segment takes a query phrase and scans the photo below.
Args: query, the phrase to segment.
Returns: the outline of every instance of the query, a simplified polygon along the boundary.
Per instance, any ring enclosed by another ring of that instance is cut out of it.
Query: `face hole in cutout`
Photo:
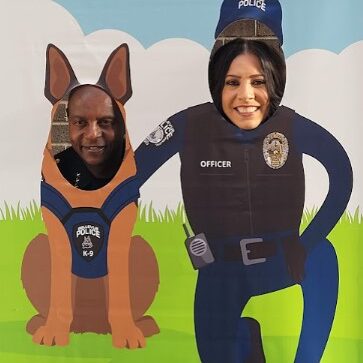
[[[64,178],[72,185],[83,190],[96,190],[106,185],[115,175],[119,169],[122,162],[125,150],[125,126],[121,112],[115,101],[102,89],[96,86],[84,85],[76,88],[70,93],[70,101],[64,100],[58,104],[52,121],[51,132],[52,152],[58,167]]]
[[[209,67],[209,87],[215,106],[224,118],[242,129],[250,130],[257,127],[275,112],[280,104],[284,92],[286,81],[286,67],[284,55],[278,38],[267,26],[257,21],[243,19],[230,24],[218,37],[212,50]],[[238,57],[247,54],[257,58],[258,65],[254,67],[254,74],[262,74],[264,80],[266,85],[261,85],[258,79],[254,80],[255,86],[252,82],[246,82],[251,89],[247,98],[241,96],[242,84],[241,80],[249,80],[247,73],[248,64],[242,62],[238,68],[234,67],[232,72],[238,76],[227,88],[227,76]],[[266,94],[261,98],[261,90],[266,87],[268,107],[266,109]],[[230,91],[228,100],[229,104],[226,103],[226,91]],[[248,119],[254,119],[254,122],[249,122]],[[239,96],[238,103],[234,100]]]

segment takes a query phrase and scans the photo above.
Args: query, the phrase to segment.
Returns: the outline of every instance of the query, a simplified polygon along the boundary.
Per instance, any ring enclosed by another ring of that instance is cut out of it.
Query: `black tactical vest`
[[[294,111],[282,106],[265,122],[256,129],[249,131],[241,130],[224,119],[215,108],[213,104],[208,103],[188,109],[185,133],[185,143],[181,152],[181,182],[184,201],[188,218],[195,234],[203,232],[212,237],[239,236],[252,237],[274,232],[291,230],[298,231],[304,204],[305,184],[302,156],[295,148],[293,140],[292,130]]]

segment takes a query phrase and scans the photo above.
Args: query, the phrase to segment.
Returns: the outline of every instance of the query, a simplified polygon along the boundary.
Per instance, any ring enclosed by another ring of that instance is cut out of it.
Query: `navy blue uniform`
[[[71,146],[65,150],[55,155],[54,158],[61,173],[66,180],[71,184],[77,188],[84,190],[96,190],[106,185],[114,177],[102,178],[96,178],[88,169],[85,163],[75,151]]]
[[[199,353],[203,363],[244,362],[249,353],[250,339],[246,319],[239,318],[250,297],[282,289],[296,283],[288,271],[282,243],[302,243],[307,253],[304,275],[301,285],[304,297],[304,315],[296,362],[319,362],[328,339],[335,312],[338,289],[338,268],[334,248],[326,238],[346,208],[352,190],[352,173],[349,160],[344,150],[337,140],[323,128],[311,121],[282,106],[267,120],[254,130],[242,130],[225,120],[210,102],[179,112],[160,125],[136,151],[137,175],[142,185],[165,161],[178,152],[181,160],[181,183],[186,213],[195,234],[205,233],[216,261],[199,271],[195,302],[195,329]],[[303,233],[299,236],[299,228],[304,205],[305,181],[302,160],[303,153],[309,155],[321,162],[329,174],[329,192],[320,210]],[[247,240],[247,244],[241,248],[240,240]],[[258,238],[261,242],[254,242]]]

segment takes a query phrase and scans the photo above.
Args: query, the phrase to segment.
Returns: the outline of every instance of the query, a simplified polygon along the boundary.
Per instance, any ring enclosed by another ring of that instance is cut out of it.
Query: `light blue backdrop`
[[[196,41],[208,48],[212,46],[215,27],[218,19],[221,0],[159,0],[156,7],[155,2],[148,0],[87,0],[87,6],[85,0],[57,0],[56,2],[68,9],[77,20],[86,34],[90,33],[96,30],[108,28],[117,29],[133,34],[144,46],[148,47],[158,41],[167,38],[188,38]],[[280,0],[284,11],[285,54],[288,56],[300,50],[312,48],[322,48],[338,53],[350,44],[363,39],[363,0]]]

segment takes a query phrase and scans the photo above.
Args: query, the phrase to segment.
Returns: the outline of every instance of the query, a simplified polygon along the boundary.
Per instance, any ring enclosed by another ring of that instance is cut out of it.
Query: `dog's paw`
[[[51,346],[55,345],[60,346],[65,346],[69,344],[69,329],[59,328],[49,325],[45,325],[38,328],[38,330],[34,333],[33,338],[33,342],[42,345]]]
[[[122,323],[124,324],[118,324],[118,326],[112,326],[112,338],[113,346],[117,348],[126,348],[130,349],[143,348],[146,346],[146,341],[144,336],[141,330],[132,322],[128,324]]]

